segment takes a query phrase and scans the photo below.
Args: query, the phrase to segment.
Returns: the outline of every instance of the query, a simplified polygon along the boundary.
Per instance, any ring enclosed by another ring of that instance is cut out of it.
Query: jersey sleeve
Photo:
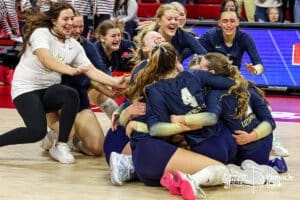
[[[253,65],[262,64],[262,62],[259,54],[255,44],[251,36],[247,34],[244,34],[243,40],[245,41],[242,43],[246,44],[246,50],[249,55],[251,61]]]
[[[220,97],[220,93],[216,90],[210,90],[206,95],[205,100],[206,108],[206,112],[210,112],[216,114],[217,118],[219,119],[222,113],[222,103]]]
[[[197,70],[193,70],[192,73],[194,74],[200,85],[205,86],[209,86],[215,89],[227,89],[234,85],[234,81],[229,79],[228,77],[224,77],[217,75],[210,73],[212,72]]]
[[[256,92],[254,88],[250,88],[249,91],[251,95],[250,101],[253,112],[259,120],[260,121],[267,121],[271,126],[273,130],[275,129],[276,125],[276,124],[272,116],[270,111],[267,106],[267,105],[262,97]]]

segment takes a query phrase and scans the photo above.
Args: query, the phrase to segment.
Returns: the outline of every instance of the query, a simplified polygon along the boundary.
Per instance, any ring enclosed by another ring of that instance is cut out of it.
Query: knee
[[[88,151],[94,156],[102,156],[104,154],[103,145],[103,141],[94,139],[95,140],[87,141],[85,144]]]
[[[30,128],[29,130],[30,134],[33,134],[34,141],[32,142],[37,142],[41,140],[45,137],[47,133],[47,129],[45,128],[41,129],[37,128]]]

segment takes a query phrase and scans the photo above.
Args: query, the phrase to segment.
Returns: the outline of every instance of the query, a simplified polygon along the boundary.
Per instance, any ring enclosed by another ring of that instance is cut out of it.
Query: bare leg
[[[75,120],[75,125],[76,135],[80,141],[82,141],[84,147],[89,151],[95,156],[101,156],[103,153],[103,148],[104,136],[102,128],[95,115],[90,109],[85,109],[78,113]]]
[[[193,174],[204,168],[208,166],[215,165],[224,165],[220,162],[203,155],[187,150],[180,148],[178,148],[169,161],[165,169],[165,173],[166,172],[174,173],[176,171],[180,171],[184,173]]]

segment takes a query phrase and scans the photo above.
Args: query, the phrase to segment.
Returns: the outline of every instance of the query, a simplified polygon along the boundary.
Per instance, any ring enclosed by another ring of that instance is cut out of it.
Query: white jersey
[[[51,55],[63,63],[74,67],[85,66],[92,64],[87,57],[82,47],[75,39],[71,38],[66,39],[64,44],[61,42],[50,32],[48,28],[37,28],[31,35],[26,50],[21,57],[20,61],[15,70],[13,79],[12,84],[11,94],[13,99],[22,94],[33,91],[47,88],[52,85],[57,84],[61,82],[61,74],[50,70],[44,67],[36,55],[32,54],[36,49],[43,48],[49,49]]]

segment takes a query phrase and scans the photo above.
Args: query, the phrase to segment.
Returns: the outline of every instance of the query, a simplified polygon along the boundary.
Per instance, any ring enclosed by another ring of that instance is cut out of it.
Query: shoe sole
[[[179,195],[181,194],[180,189],[179,187],[175,187],[173,184],[173,175],[169,172],[165,172],[161,178],[160,180],[160,184],[164,187],[167,188],[172,195]]]

